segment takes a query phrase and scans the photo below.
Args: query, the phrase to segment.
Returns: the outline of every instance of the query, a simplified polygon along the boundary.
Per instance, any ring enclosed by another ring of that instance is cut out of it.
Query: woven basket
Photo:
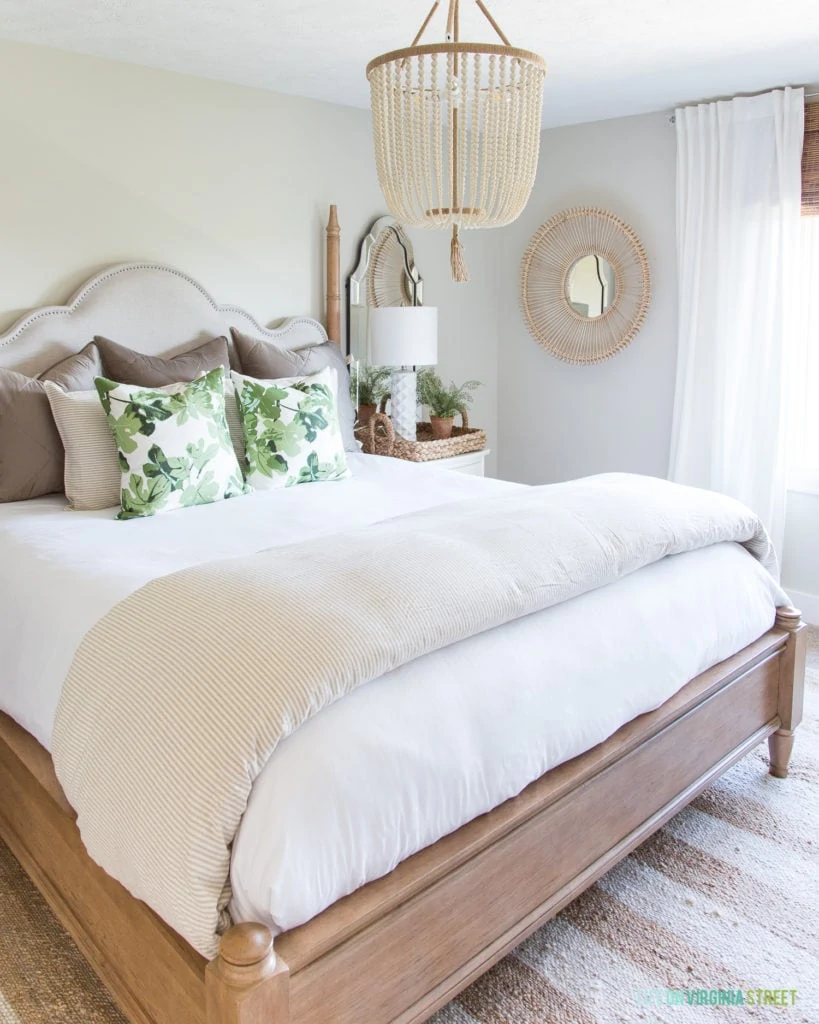
[[[390,418],[383,412],[374,413],[367,426],[358,428],[355,433],[357,439],[363,443],[364,453],[389,456],[415,462],[431,461],[483,450],[486,446],[486,433],[483,429],[469,428],[467,412],[461,409],[462,427],[453,427],[452,437],[445,439],[433,439],[431,425],[427,422],[417,423],[417,440],[411,441],[396,435]]]

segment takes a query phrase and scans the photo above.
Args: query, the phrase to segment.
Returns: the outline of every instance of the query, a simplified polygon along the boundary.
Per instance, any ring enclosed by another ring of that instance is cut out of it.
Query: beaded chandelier
[[[503,44],[464,43],[459,39],[459,0],[449,1],[445,43],[418,44],[441,1],[436,0],[410,47],[383,54],[367,64],[367,77],[370,84],[376,164],[380,184],[390,212],[405,225],[453,230],[451,253],[453,280],[468,281],[459,235],[460,228],[500,227],[514,221],[524,209],[534,182],[539,150],[545,61],[534,53],[513,47],[481,0],[475,1]]]

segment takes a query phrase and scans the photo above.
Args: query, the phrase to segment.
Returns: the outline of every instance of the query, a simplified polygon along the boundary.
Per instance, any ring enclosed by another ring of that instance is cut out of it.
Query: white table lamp
[[[395,306],[391,307],[374,307],[369,310],[370,358],[374,365],[392,367],[391,400],[391,415],[394,429],[399,436],[409,440],[416,440],[417,383],[415,367],[437,364],[437,308],[425,306]]]

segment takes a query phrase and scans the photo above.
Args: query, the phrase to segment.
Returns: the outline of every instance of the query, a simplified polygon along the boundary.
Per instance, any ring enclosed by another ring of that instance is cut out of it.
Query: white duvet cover
[[[546,770],[600,742],[628,720],[661,704],[690,678],[745,646],[768,629],[785,596],[759,564],[738,545],[725,544],[666,559],[607,587],[429,655],[363,687],[316,716],[280,746],[257,781],[233,849],[233,919],[254,919],[284,930],[304,922],[342,896],[390,870],[403,859],[516,793]],[[112,606],[151,579],[199,563],[302,540],[457,499],[498,493],[516,486],[355,454],[351,480],[263,493],[144,520],[117,522],[111,512],[65,513],[61,497],[0,507],[0,641],[3,653],[0,706],[48,747],[61,685],[83,635]]]

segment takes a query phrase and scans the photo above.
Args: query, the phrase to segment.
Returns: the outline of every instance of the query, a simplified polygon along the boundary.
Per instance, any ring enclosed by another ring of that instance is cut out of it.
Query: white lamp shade
[[[425,306],[396,306],[392,307],[374,307],[369,310],[370,360],[374,365],[387,366],[425,366],[437,363],[437,332],[438,308]]]

